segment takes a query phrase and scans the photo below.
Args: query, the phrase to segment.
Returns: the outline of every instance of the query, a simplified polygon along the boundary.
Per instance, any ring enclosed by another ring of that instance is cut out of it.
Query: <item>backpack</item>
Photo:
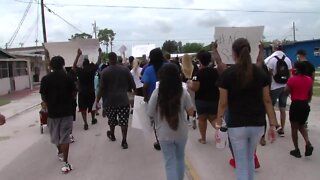
[[[276,82],[280,84],[286,84],[290,76],[290,74],[287,63],[285,61],[286,56],[284,54],[283,56],[280,60],[280,58],[276,56],[274,56],[277,60],[276,69],[276,73],[273,77],[275,81]]]

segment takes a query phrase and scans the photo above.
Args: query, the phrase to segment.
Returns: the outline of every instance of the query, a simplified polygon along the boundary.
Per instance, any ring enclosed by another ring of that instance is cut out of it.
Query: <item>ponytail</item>
[[[239,79],[240,87],[243,88],[249,83],[252,81],[253,77],[253,73],[252,62],[250,53],[251,49],[250,50],[250,45],[247,39],[243,38],[238,38],[233,44],[232,48],[234,52],[238,58],[238,60],[237,65],[238,63],[237,74]]]

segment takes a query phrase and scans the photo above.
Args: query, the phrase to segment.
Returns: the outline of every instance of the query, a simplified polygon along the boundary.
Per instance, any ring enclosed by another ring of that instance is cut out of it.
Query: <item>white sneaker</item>
[[[63,153],[59,153],[58,155],[58,159],[62,162],[63,162]]]
[[[66,162],[65,163],[64,161],[63,166],[61,169],[62,173],[66,174],[69,173],[72,169],[72,165]]]
[[[74,144],[75,140],[72,134],[70,134],[70,140],[72,144],[73,142]]]

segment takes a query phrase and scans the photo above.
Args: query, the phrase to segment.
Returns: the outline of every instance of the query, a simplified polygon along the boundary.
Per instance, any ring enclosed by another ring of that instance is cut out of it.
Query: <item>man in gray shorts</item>
[[[291,71],[292,67],[292,65],[291,61],[285,54],[282,50],[282,45],[278,42],[276,42],[273,47],[274,49],[274,53],[267,58],[265,59],[265,63],[267,66],[272,77],[271,88],[271,97],[273,105],[275,105],[278,99],[278,102],[280,113],[281,126],[277,125],[276,127],[278,134],[282,137],[284,137],[284,130],[286,115],[286,110],[287,96],[284,92],[285,86],[286,88],[286,83],[279,83],[275,81],[275,76],[277,72],[277,63],[282,57],[284,61],[287,65],[288,70]]]
[[[40,92],[43,103],[46,105],[48,112],[48,126],[51,138],[51,142],[57,146],[59,159],[63,161],[62,172],[67,173],[72,170],[72,166],[68,162],[68,156],[70,139],[70,135],[72,131],[73,115],[74,108],[73,106],[73,102],[76,92],[75,84],[74,83],[70,76],[69,77],[63,68],[64,60],[61,56],[56,56],[51,59],[50,63],[50,67],[52,71],[47,75],[43,77],[41,81]]]

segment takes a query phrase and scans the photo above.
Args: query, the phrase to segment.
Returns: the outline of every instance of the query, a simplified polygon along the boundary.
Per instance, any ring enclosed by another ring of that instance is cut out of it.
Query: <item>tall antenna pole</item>
[[[44,4],[43,0],[41,0],[41,8],[42,22],[43,37],[44,43],[48,42],[47,41],[46,29],[45,20],[44,8]]]
[[[97,29],[96,22],[95,20],[93,24],[94,38],[97,39]]]
[[[293,33],[294,43],[296,40],[296,35],[295,30],[296,32],[295,23],[294,21],[293,24]]]

